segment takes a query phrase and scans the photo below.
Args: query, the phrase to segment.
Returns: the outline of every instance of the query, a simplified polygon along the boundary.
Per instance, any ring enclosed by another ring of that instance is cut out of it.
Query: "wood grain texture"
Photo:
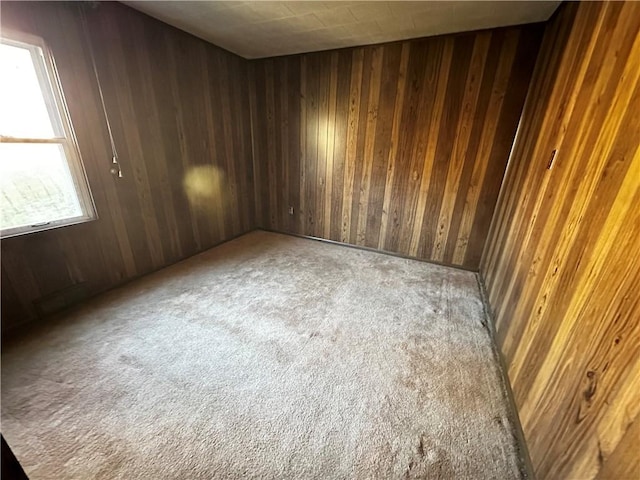
[[[110,174],[110,148],[88,48],[83,32],[78,4],[11,2],[2,5],[2,27],[23,31],[42,37],[53,52],[99,217],[97,221],[2,240],[2,315],[3,329],[38,316],[174,262],[254,228],[254,192],[246,60],[225,51],[117,3],[105,2],[87,12],[88,28],[125,178],[117,179]]]
[[[257,225],[273,230],[313,236],[408,255],[422,259],[477,269],[541,38],[541,25],[518,27],[254,61],[251,66],[251,107],[254,124],[254,170],[261,180],[257,194]],[[255,128],[265,118],[266,128]]]
[[[534,468],[539,479],[640,479],[638,459],[640,395],[640,208],[640,3],[631,2],[567,3],[549,23],[480,268],[496,321],[498,343],[503,352]],[[547,169],[553,149],[557,151],[551,169]]]

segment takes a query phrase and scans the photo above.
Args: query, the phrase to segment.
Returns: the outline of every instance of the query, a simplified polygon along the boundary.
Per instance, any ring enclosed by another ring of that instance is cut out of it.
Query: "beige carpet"
[[[31,479],[404,479],[521,479],[515,440],[489,334],[483,326],[483,310],[474,273],[467,272],[321,242],[265,232],[254,232],[97,298],[4,349],[2,357],[2,432]]]

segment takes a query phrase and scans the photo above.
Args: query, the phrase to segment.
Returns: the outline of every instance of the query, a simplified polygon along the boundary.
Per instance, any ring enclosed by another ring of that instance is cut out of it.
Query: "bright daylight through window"
[[[52,59],[39,38],[10,35],[6,37],[4,31],[0,45],[0,225],[3,237],[83,222],[95,218],[95,212],[64,100]]]

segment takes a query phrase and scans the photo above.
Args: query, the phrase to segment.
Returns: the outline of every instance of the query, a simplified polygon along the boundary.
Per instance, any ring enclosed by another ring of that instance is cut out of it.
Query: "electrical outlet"
[[[292,215],[294,214],[294,208],[293,206],[289,206],[289,214]]]

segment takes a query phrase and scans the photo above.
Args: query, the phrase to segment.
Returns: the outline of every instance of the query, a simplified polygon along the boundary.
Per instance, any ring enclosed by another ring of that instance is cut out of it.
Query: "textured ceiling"
[[[281,1],[124,1],[130,6],[246,58],[258,58],[370,44],[449,33],[544,21],[555,11],[561,1],[413,1]]]

